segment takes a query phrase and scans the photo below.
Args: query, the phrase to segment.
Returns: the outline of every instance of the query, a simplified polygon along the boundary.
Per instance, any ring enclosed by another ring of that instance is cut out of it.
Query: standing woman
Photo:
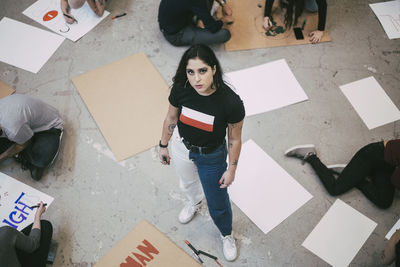
[[[179,222],[188,223],[200,208],[205,194],[208,205],[210,215],[220,232],[223,243],[223,252],[226,260],[233,261],[237,256],[237,250],[235,241],[232,231],[232,211],[227,188],[234,180],[241,147],[241,137],[243,121],[245,114],[244,106],[239,96],[235,93],[224,83],[220,65],[213,51],[205,45],[196,45],[191,47],[183,54],[176,73],[173,79],[173,84],[169,99],[170,104],[168,112],[164,121],[159,153],[162,164],[169,164],[172,157],[178,175],[180,179],[180,187],[190,202],[179,213]],[[228,127],[228,149],[225,141],[226,129]],[[168,143],[171,138],[171,158],[168,149]],[[227,155],[229,153],[229,167],[226,161]],[[179,130],[173,131],[177,125]]]
[[[327,13],[327,5],[326,0],[279,0],[282,8],[286,9],[285,20],[285,25],[287,30],[298,23],[298,19],[302,14],[304,9],[310,12],[318,12],[318,28],[309,34],[310,42],[317,43],[321,41],[325,28],[326,19]],[[263,25],[266,30],[269,30],[271,26],[273,26],[271,14],[273,4],[275,0],[266,0],[265,8],[264,13],[264,21]]]

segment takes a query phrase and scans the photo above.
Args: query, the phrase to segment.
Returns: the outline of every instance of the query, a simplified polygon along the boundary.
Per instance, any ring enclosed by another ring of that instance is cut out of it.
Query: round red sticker
[[[43,17],[43,21],[49,21],[56,17],[58,15],[58,11],[54,10],[47,12]]]

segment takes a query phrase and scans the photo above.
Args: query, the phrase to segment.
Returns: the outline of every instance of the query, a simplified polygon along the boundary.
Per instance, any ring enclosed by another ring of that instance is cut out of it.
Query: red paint
[[[43,21],[49,21],[53,19],[58,15],[58,11],[54,10],[47,12],[43,17]]]
[[[159,252],[150,242],[145,239],[141,242],[145,245],[138,245],[137,248],[139,251],[146,255],[146,256],[140,254],[136,252],[131,252],[134,257],[130,256],[127,257],[124,262],[120,264],[120,267],[141,267],[146,266],[146,262],[149,262],[155,258],[150,254],[159,254]]]

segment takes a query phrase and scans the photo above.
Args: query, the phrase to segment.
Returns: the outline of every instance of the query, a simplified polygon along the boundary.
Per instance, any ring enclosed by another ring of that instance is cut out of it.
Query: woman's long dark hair
[[[176,85],[185,86],[187,79],[186,68],[190,59],[198,58],[213,69],[215,65],[216,72],[213,77],[213,83],[216,90],[220,90],[225,88],[226,86],[223,80],[223,75],[221,67],[219,62],[214,53],[212,49],[205,45],[192,45],[189,49],[185,51],[181,59],[177,70],[175,75],[172,80],[173,80],[173,86]]]
[[[287,4],[286,4],[281,1],[280,0],[280,4],[282,8],[286,8],[285,21],[285,27],[288,29],[292,27],[292,25],[296,25],[299,17],[300,17],[303,12],[305,4],[305,0],[287,0]],[[293,16],[294,18],[294,23],[293,20]]]

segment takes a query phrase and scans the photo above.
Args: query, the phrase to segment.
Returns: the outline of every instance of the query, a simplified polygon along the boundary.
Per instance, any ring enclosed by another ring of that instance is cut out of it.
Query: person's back
[[[161,0],[159,8],[158,16],[158,20],[160,28],[165,31],[169,34],[174,34],[181,30],[184,26],[189,24],[191,20],[194,15],[191,10],[191,6],[199,0]]]

